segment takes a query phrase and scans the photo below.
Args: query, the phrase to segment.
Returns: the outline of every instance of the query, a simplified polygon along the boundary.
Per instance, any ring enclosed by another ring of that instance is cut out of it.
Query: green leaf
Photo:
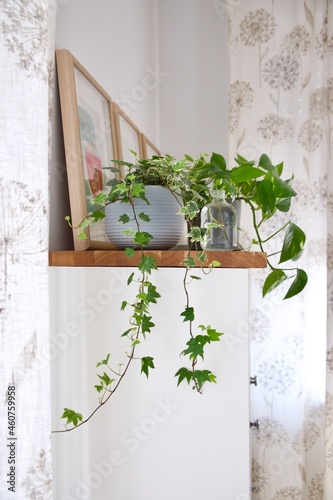
[[[184,367],[183,367],[179,369],[175,375],[175,377],[179,377],[178,378],[177,386],[179,386],[182,381],[185,380],[189,383],[187,384],[189,384],[191,380],[193,375],[191,371]]]
[[[142,183],[140,183],[134,182],[132,186],[132,191],[133,197],[138,198],[142,198],[145,194],[145,189]]]
[[[207,231],[207,229],[202,227],[194,226],[192,226],[192,228],[190,232],[188,234],[189,239],[190,237],[191,242],[198,241],[202,241],[202,240],[205,235]]]
[[[128,302],[124,300],[123,302],[122,300],[121,308],[119,309],[124,310],[125,309],[128,303]]]
[[[109,386],[112,382],[114,380],[110,378],[107,373],[103,372],[103,375],[101,375],[97,374],[97,375],[102,382],[104,382],[105,386]]]
[[[155,258],[151,256],[142,256],[138,265],[138,269],[143,273],[145,272],[149,274],[151,273],[151,270],[156,269],[157,269],[156,262],[156,258]]]
[[[151,321],[152,317],[151,316],[143,315],[141,324],[142,330],[143,333],[147,333],[151,332],[151,328],[155,326],[155,324]]]
[[[202,280],[202,278],[195,275],[190,275],[190,279],[191,278],[194,280]]]
[[[121,336],[121,337],[125,337],[128,336],[129,333],[133,333],[136,332],[136,328],[130,328],[124,332]]]
[[[138,215],[139,218],[145,222],[150,222],[151,220],[152,219],[148,216],[150,215],[145,214],[144,212],[140,212]]]
[[[205,252],[198,252],[197,255],[198,260],[202,263],[203,263],[208,260],[208,258]]]
[[[296,196],[297,192],[291,187],[288,181],[284,181],[279,177],[275,175],[274,174],[273,179],[274,191],[277,198],[287,198],[291,196]]]
[[[217,330],[210,327],[208,327],[207,330],[207,334],[211,342],[212,341],[220,341],[220,337],[224,334],[223,333],[215,331]]]
[[[149,370],[150,368],[153,369],[155,368],[153,360],[153,358],[149,356],[145,357],[142,357],[141,360],[141,373],[145,373],[148,379],[149,374]]]
[[[148,245],[148,244],[153,238],[153,236],[147,232],[142,231],[138,231],[135,235],[134,241],[138,244],[144,247]]]
[[[147,288],[146,301],[150,303],[156,303],[157,301],[156,299],[161,297],[161,296],[156,290],[156,286],[152,285],[154,284],[149,283]]]
[[[308,277],[305,271],[301,269],[298,269],[297,272],[296,276],[284,298],[285,299],[291,298],[292,297],[298,294],[303,290],[306,285],[308,281]]]
[[[61,418],[65,418],[68,420],[67,421],[65,425],[73,424],[75,428],[83,419],[83,418],[82,414],[76,412],[70,409],[66,408],[64,408],[64,411],[61,417]]]
[[[98,393],[100,393],[103,389],[104,387],[101,385],[96,385],[94,386]]]
[[[221,155],[216,153],[212,153],[210,160],[211,165],[216,168],[222,170],[220,171],[225,171],[226,169],[226,162],[225,158]]]
[[[280,257],[279,263],[285,262],[289,260],[297,260],[300,256],[303,250],[306,239],[305,233],[294,223],[290,223],[285,234],[284,240]]]
[[[237,167],[236,167],[231,170],[231,179],[235,182],[242,182],[251,180],[262,176],[266,173],[262,170],[257,168],[250,165],[241,165]]]
[[[210,343],[210,339],[208,335],[198,335],[195,337],[190,339],[186,344],[188,347],[183,352],[182,350],[182,355],[189,355],[190,360],[191,359],[196,359],[199,355],[203,360],[204,358],[204,346],[208,343]]]
[[[124,253],[126,257],[130,258],[134,256],[135,254],[135,252],[133,248],[129,247],[127,247],[126,249],[125,247]],[[133,272],[132,274],[134,274]]]
[[[187,265],[185,266],[189,268],[195,267],[195,262],[194,258],[190,257],[185,258],[181,263],[181,264]]]
[[[270,292],[283,283],[287,278],[286,274],[281,270],[280,269],[276,269],[268,275],[264,283],[262,291],[262,296],[264,297]]]
[[[131,219],[130,218],[128,214],[125,213],[123,214],[118,218],[118,222],[122,224],[126,224],[126,223],[130,222]]]
[[[287,197],[289,198],[283,198],[277,201],[276,204],[276,208],[282,212],[288,212],[290,208],[291,202],[291,197]]]
[[[196,380],[199,387],[200,390],[205,382],[209,382],[216,383],[216,377],[211,371],[207,370],[195,370],[193,373],[193,379],[195,379]]]
[[[103,360],[97,363],[96,366],[97,367],[101,366],[102,365],[108,365],[109,359],[111,355],[112,354],[108,353],[107,357]]]
[[[268,179],[264,179],[264,180],[257,182],[257,191],[261,204],[263,214],[268,214],[266,213],[272,214],[275,208],[276,197],[273,189],[273,185]]]
[[[184,311],[180,314],[180,316],[184,316],[184,322],[189,321],[194,321],[195,316],[194,312],[194,308],[192,307],[186,307]]]
[[[271,161],[269,157],[265,154],[262,154],[259,160],[258,165],[262,168],[269,171],[276,171],[276,167],[273,166]]]
[[[89,226],[92,222],[92,219],[90,217],[86,217],[88,218],[83,219],[79,225],[78,227],[82,230]]]

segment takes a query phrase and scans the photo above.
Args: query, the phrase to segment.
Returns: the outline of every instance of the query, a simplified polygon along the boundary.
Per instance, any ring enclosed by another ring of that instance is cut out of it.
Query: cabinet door
[[[55,497],[60,499],[129,500],[168,500],[173,499],[246,500],[250,498],[249,445],[248,298],[248,270],[216,269],[201,281],[193,280],[189,286],[192,304],[196,312],[194,326],[209,325],[224,333],[220,341],[207,346],[203,366],[217,375],[217,384],[206,384],[201,395],[184,382],[178,388],[175,374],[180,367],[189,365],[188,360],[180,355],[188,340],[188,324],[179,316],[186,304],[182,286],[184,270],[167,268],[154,273],[153,279],[162,297],[151,309],[155,327],[138,349],[137,356],[153,356],[155,367],[148,379],[140,371],[140,360],[134,360],[125,378],[108,403],[86,425],[67,433],[53,435]],[[97,369],[95,364],[111,352],[112,367],[117,370],[118,364],[126,362],[125,350],[129,351],[128,341],[120,336],[128,327],[129,310],[120,311],[122,300],[133,301],[136,292],[135,286],[126,287],[131,268],[50,268],[51,304],[52,408],[54,429],[61,429],[60,416],[65,406],[80,412],[86,417],[96,406],[98,395],[93,386],[99,383],[96,373],[103,374],[103,367]],[[201,277],[199,270],[190,273]],[[194,335],[201,332],[195,328]]]

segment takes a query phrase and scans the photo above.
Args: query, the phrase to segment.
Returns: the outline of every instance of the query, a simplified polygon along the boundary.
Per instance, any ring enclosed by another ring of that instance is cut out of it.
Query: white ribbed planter
[[[145,231],[151,234],[153,238],[146,248],[153,249],[169,249],[178,243],[182,235],[184,228],[184,217],[177,213],[180,207],[176,199],[168,189],[160,186],[145,186],[146,196],[150,203],[149,206],[144,200],[138,199],[135,200],[135,209],[137,214],[143,212],[150,216],[151,222],[146,222],[139,220],[140,224],[140,231]],[[133,245],[133,241],[127,236],[123,235],[123,231],[130,228],[136,232],[137,228],[133,220],[133,211],[131,206],[125,203],[117,202],[106,206],[105,211],[105,225],[106,233],[110,241],[116,246],[121,249]],[[132,219],[128,224],[122,224],[118,222],[120,216],[125,213]]]

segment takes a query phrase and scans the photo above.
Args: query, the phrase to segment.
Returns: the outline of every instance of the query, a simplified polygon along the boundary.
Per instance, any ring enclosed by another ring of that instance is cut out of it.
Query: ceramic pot
[[[168,189],[161,186],[145,186],[146,196],[150,203],[149,206],[143,199],[135,199],[135,209],[137,214],[143,212],[151,218],[150,222],[145,222],[139,219],[140,225],[140,231],[145,231],[152,235],[153,239],[149,243],[146,248],[151,249],[169,249],[178,243],[183,233],[184,227],[184,217],[178,213],[180,207],[176,198]],[[122,233],[126,229],[138,230],[133,220],[133,211],[131,206],[125,203],[116,202],[106,206],[105,211],[105,227],[106,233],[109,239],[119,250],[134,245],[130,238]],[[125,213],[132,219],[129,223],[123,224],[118,222],[120,216]]]

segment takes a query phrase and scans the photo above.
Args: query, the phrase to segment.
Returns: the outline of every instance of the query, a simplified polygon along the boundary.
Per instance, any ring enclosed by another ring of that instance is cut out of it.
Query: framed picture
[[[135,157],[131,151],[134,151],[139,159],[143,158],[141,138],[141,133],[138,127],[133,122],[117,104],[113,103],[113,110],[114,118],[117,149],[119,159],[125,161],[132,163],[134,162]],[[122,175],[126,175],[126,168],[123,168]]]
[[[144,135],[146,134],[141,133],[141,141],[143,158],[150,158],[153,156],[161,156],[161,151]]]
[[[61,112],[63,128],[65,153],[68,181],[71,216],[71,222],[74,228],[80,223],[88,213],[97,208],[91,204],[91,199],[105,188],[106,182],[115,175],[108,170],[102,170],[106,167],[114,166],[110,160],[118,158],[113,115],[113,104],[110,97],[69,51],[64,49],[56,51],[56,55]],[[115,248],[107,239],[104,227],[104,221],[90,225],[86,230],[87,240],[82,240],[77,237],[77,230],[73,228],[74,250]]]

